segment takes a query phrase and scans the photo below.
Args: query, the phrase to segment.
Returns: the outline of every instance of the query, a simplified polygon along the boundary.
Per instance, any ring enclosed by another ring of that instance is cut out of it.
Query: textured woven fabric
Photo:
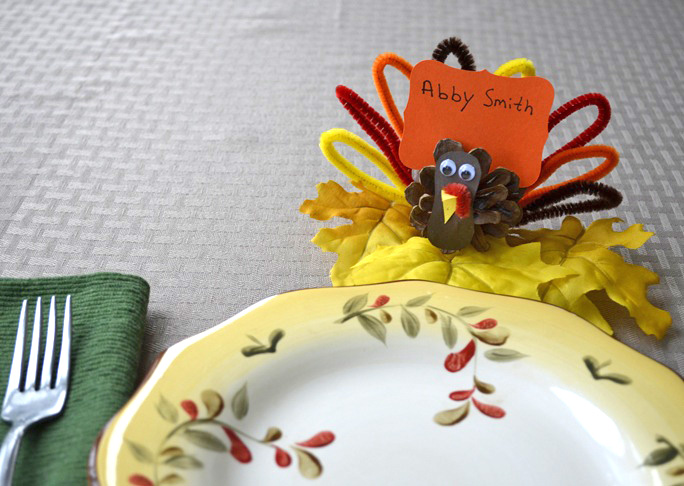
[[[315,182],[344,178],[324,160],[317,145],[320,132],[339,126],[363,135],[335,98],[335,85],[345,83],[381,111],[371,77],[371,64],[378,53],[392,50],[414,63],[429,57],[438,41],[457,34],[469,44],[479,69],[493,70],[514,57],[529,57],[556,88],[554,107],[578,95],[596,90],[605,94],[613,105],[613,120],[596,142],[615,146],[622,154],[621,166],[605,180],[625,192],[623,206],[600,217],[619,216],[629,223],[642,222],[657,234],[643,249],[623,252],[627,260],[659,272],[663,281],[650,292],[653,302],[673,313],[674,326],[662,342],[643,335],[619,310],[607,308],[621,340],[682,373],[684,369],[684,247],[682,243],[684,158],[684,49],[684,3],[680,0],[584,0],[382,1],[348,0],[323,1],[151,0],[60,0],[0,3],[0,275],[28,277],[116,270],[143,276],[153,286],[144,352],[147,364],[164,347],[212,326],[268,295],[299,288],[327,286],[334,255],[321,253],[309,241],[321,224],[296,212],[302,200],[315,196]],[[555,150],[590,123],[596,112],[590,108],[555,128],[547,146]],[[406,101],[408,82],[389,68],[387,77],[401,111]],[[580,175],[590,162],[563,167],[550,183]]]
[[[82,485],[86,483],[88,453],[102,427],[129,397],[135,386],[149,292],[149,287],[144,280],[133,276],[103,273],[83,276],[28,280],[0,279],[0,388],[4,396],[14,345],[19,313],[23,299],[30,299],[27,318],[29,336],[32,328],[36,297],[42,296],[43,333],[45,337],[50,295],[57,295],[58,322],[58,345],[55,352],[59,353],[65,296],[72,294],[72,368],[70,390],[63,414],[59,419],[42,423],[30,428],[23,439],[13,482],[14,486],[65,486]],[[0,438],[4,437],[9,425],[0,421]],[[28,342],[24,356],[28,360]]]

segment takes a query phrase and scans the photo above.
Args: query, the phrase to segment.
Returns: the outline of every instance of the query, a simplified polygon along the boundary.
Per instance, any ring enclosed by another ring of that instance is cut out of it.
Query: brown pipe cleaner
[[[583,213],[615,208],[622,202],[623,196],[617,189],[602,183],[586,181],[576,181],[550,191],[529,204],[523,209],[523,217],[520,224],[521,226],[531,222],[574,214]],[[571,203],[556,204],[564,200],[580,194],[593,195],[593,199]]]
[[[462,70],[476,71],[476,68],[474,59],[467,45],[460,40],[462,39],[455,37],[451,37],[444,40],[438,44],[437,48],[433,51],[432,58],[437,61],[444,63],[449,54],[454,54],[457,58]]]

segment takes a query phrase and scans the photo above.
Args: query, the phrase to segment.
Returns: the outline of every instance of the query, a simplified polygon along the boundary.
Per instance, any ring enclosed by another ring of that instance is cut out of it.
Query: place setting
[[[161,351],[141,374],[153,283],[133,272],[99,272],[68,276],[0,279],[0,388],[4,393],[0,429],[0,485],[170,486],[175,485],[424,485],[641,485],[676,486],[684,484],[684,379],[674,370],[614,338],[619,328],[603,309],[610,305],[629,317],[640,338],[667,341],[680,322],[653,292],[661,281],[657,269],[632,256],[650,252],[653,229],[621,211],[636,185],[600,182],[611,173],[621,176],[620,151],[608,142],[596,143],[597,136],[620,141],[609,97],[595,91],[567,96],[552,73],[525,56],[503,59],[496,65],[481,64],[462,37],[437,38],[433,50],[418,57],[368,50],[368,82],[358,92],[343,84],[328,86],[343,108],[338,113],[343,128],[324,129],[319,139],[320,182],[313,187],[302,185],[294,216],[318,227],[303,238],[295,231],[286,240],[306,247],[311,260],[330,262],[329,287],[294,287],[251,300],[249,306]],[[596,115],[589,124],[552,151],[548,143],[557,126],[587,108]],[[204,306],[220,306],[215,287],[206,286]],[[261,214],[258,200],[249,200],[237,210]],[[221,264],[201,251],[193,255],[206,266]],[[372,103],[359,94],[370,85],[376,89]],[[328,161],[344,178],[328,179]],[[233,263],[249,268],[246,244],[244,259]],[[388,82],[388,66],[400,73]]]

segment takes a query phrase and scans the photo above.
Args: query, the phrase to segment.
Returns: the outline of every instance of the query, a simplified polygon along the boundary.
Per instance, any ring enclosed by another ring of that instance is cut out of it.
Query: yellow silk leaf
[[[585,295],[581,295],[576,301],[570,302],[562,292],[559,287],[559,283],[564,281],[560,279],[544,285],[539,289],[540,296],[543,296],[543,302],[555,305],[565,309],[581,317],[590,322],[603,331],[609,334],[613,333],[612,329],[592,300]]]
[[[486,252],[478,252],[470,246],[458,252],[448,255],[436,248],[426,238],[414,237],[403,244],[379,249],[364,258],[352,267],[345,281],[345,285],[358,285],[396,280],[419,279],[434,281],[465,288],[492,293],[516,296],[540,300],[538,289],[544,283],[574,274],[572,270],[556,265],[548,265],[539,258],[540,244],[534,243],[512,247],[500,239],[490,238],[491,249]]]
[[[409,215],[411,208],[407,205],[394,203],[355,183],[362,192],[349,192],[333,181],[317,184],[318,197],[313,200],[305,200],[299,210],[316,220],[327,220],[337,217],[349,219],[353,223],[333,228],[323,228],[316,235],[312,241],[323,250],[338,253],[338,259],[330,273],[333,286],[350,285],[346,281],[350,268],[365,256],[381,246],[399,245],[418,233],[410,224]]]
[[[626,308],[644,332],[662,338],[672,322],[669,313],[652,305],[647,298],[648,287],[659,282],[658,275],[643,267],[625,262],[620,255],[609,249],[613,247],[620,246],[632,249],[640,248],[654,233],[644,231],[641,224],[632,225],[624,231],[613,231],[612,224],[622,221],[616,218],[598,220],[585,229],[577,218],[567,216],[559,230],[518,230],[507,240],[514,245],[536,242],[541,243],[541,257],[546,263],[558,265],[573,271],[576,275],[557,281],[542,290],[542,301],[561,306],[586,318],[605,331],[612,333],[605,319],[591,316],[601,315],[586,296],[587,292],[604,289],[610,299]]]

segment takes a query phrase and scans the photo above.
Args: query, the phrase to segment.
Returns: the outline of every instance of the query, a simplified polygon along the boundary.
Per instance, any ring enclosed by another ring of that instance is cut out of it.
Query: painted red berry
[[[128,478],[129,484],[136,486],[154,486],[154,483],[149,479],[145,476],[138,474],[133,474]]]
[[[309,439],[305,441],[296,443],[298,445],[304,447],[321,447],[326,446],[333,442],[336,436],[330,431],[323,431],[318,433]]]
[[[461,401],[466,399],[470,397],[473,393],[475,389],[476,388],[471,388],[473,389],[456,391],[453,392],[449,395],[450,399],[457,401]]]
[[[451,372],[456,372],[461,370],[467,365],[474,355],[476,347],[474,340],[471,339],[469,343],[460,351],[456,353],[450,353],[445,360],[445,368]]]
[[[222,427],[224,431],[228,437],[231,443],[231,448],[229,452],[236,460],[242,463],[247,463],[251,462],[252,458],[251,452],[237,434],[233,430],[229,428],[224,426]]]
[[[472,325],[473,328],[480,329],[484,330],[493,328],[498,324],[496,320],[494,319],[488,318],[483,320],[482,320],[477,323]]]
[[[483,403],[479,401],[472,397],[472,402],[479,411],[488,416],[494,418],[501,418],[505,416],[506,412],[501,408],[497,406]]]
[[[198,414],[198,408],[196,404],[191,400],[183,400],[180,405],[183,410],[190,416],[191,420],[195,420],[197,418]]]
[[[289,466],[292,461],[291,456],[284,450],[280,448],[276,447],[275,461],[277,465],[284,468]]]
[[[380,295],[371,306],[372,307],[376,308],[381,307],[388,303],[390,299],[390,297],[386,295]]]

